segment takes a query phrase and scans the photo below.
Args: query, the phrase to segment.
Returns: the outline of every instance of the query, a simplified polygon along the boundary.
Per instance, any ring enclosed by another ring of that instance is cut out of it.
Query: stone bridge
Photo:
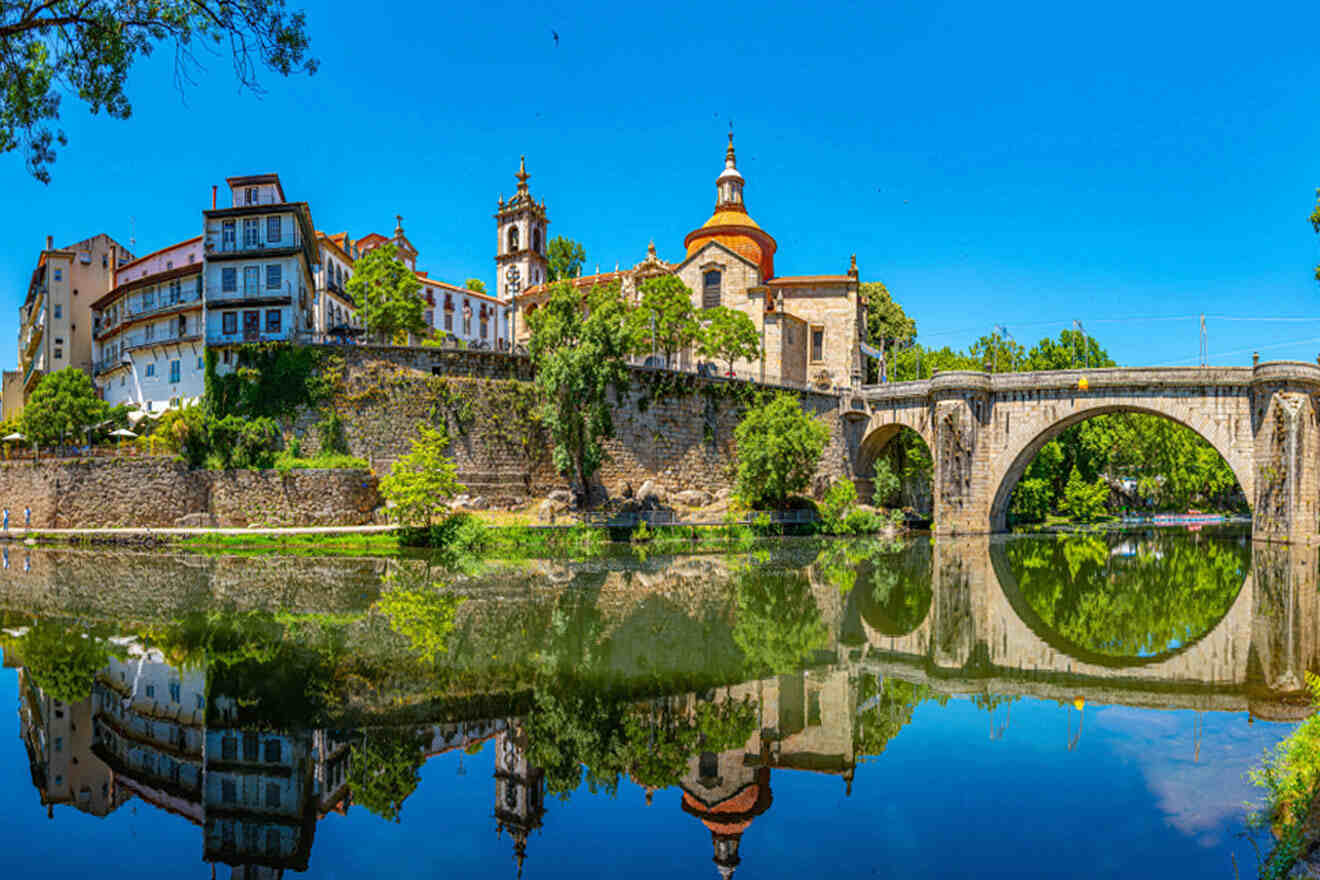
[[[919,433],[933,457],[933,528],[939,534],[972,534],[1004,530],[1012,491],[1039,449],[1069,426],[1103,413],[1136,412],[1160,415],[1193,429],[1219,452],[1236,475],[1253,512],[1254,537],[1267,540],[1315,541],[1320,537],[1320,431],[1320,365],[1302,362],[1266,362],[1253,367],[1185,368],[1126,368],[999,374],[970,371],[945,371],[928,380],[867,386],[844,400],[845,431],[852,470],[865,496],[874,463],[904,427]]]

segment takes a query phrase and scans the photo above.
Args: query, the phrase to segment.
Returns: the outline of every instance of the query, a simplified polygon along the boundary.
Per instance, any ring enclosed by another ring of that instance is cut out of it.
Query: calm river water
[[[0,680],[14,735],[0,739],[0,784],[4,789],[0,876],[218,878],[463,876],[800,878],[813,876],[1118,878],[1255,876],[1259,839],[1246,834],[1247,770],[1307,714],[1303,675],[1320,664],[1315,551],[1253,545],[1244,531],[1208,529],[890,543],[783,541],[734,553],[668,556],[612,550],[590,560],[489,563],[454,572],[422,559],[207,556],[120,551],[5,551],[0,577],[4,667]]]

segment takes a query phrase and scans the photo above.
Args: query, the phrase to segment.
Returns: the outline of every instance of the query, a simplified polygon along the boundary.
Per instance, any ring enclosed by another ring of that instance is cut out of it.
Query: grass
[[[1266,754],[1260,766],[1250,772],[1250,780],[1265,791],[1265,802],[1249,817],[1253,827],[1272,830],[1275,841],[1274,848],[1260,864],[1259,876],[1263,878],[1284,878],[1290,876],[1299,859],[1313,841],[1307,839],[1307,829],[1320,787],[1320,716],[1312,715],[1270,753]],[[1320,678],[1307,671],[1306,680],[1314,704],[1320,705]]]
[[[310,469],[368,469],[368,463],[363,459],[348,455],[323,453],[312,457],[300,457],[294,456],[285,451],[276,458],[273,469],[285,473],[291,470]]]

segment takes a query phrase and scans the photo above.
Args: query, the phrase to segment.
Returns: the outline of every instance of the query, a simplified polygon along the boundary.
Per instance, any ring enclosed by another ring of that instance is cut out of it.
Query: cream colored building
[[[717,179],[717,201],[711,218],[684,238],[685,256],[675,264],[660,260],[652,243],[645,258],[630,269],[579,277],[572,282],[584,290],[598,284],[620,282],[624,297],[635,304],[642,280],[669,273],[681,279],[691,292],[693,305],[699,312],[721,305],[746,313],[759,332],[763,357],[754,361],[736,361],[733,369],[739,378],[827,388],[859,386],[864,372],[859,345],[865,321],[855,257],[845,273],[779,277],[775,274],[776,240],[747,213],[743,195],[745,181],[738,168],[731,134],[723,168]],[[529,340],[526,318],[549,298],[549,285],[533,285],[517,298],[519,313],[518,340],[523,345]],[[674,367],[693,370],[697,360],[694,351],[683,352]]]
[[[57,250],[50,235],[33,271],[23,304],[19,309],[18,358],[19,379],[4,382],[4,416],[9,419],[19,414],[23,405],[44,374],[73,366],[91,374],[93,366],[93,333],[92,304],[113,287],[117,266],[133,259],[131,253],[107,235],[101,234]]]

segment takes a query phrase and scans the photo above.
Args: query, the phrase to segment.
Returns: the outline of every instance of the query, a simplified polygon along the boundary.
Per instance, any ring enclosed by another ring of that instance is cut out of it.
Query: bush
[[[818,506],[822,529],[829,534],[839,534],[845,518],[854,511],[858,496],[853,482],[845,478],[832,483]]]
[[[380,493],[391,505],[387,512],[398,524],[424,529],[429,526],[433,517],[446,507],[446,500],[464,489],[457,481],[455,462],[446,453],[450,440],[444,430],[421,425],[418,436],[412,440],[412,451],[395,462],[390,473],[380,484]]]
[[[735,489],[738,496],[750,506],[782,506],[790,496],[802,492],[808,487],[829,437],[829,429],[819,420],[806,413],[795,395],[784,392],[750,408],[734,431],[737,450]]]
[[[276,453],[280,448],[281,434],[278,424],[270,417],[260,417],[248,420],[238,416],[228,416],[209,424],[208,439],[212,454],[218,456],[226,469],[267,469],[273,467]]]
[[[345,455],[349,453],[343,422],[338,412],[332,409],[322,421],[317,425],[318,437],[322,454],[331,453]]]
[[[276,457],[273,468],[282,472],[301,469],[367,469],[369,464],[363,459],[347,455],[320,453],[311,457],[298,457],[291,448]]]
[[[1093,485],[1083,481],[1077,468],[1074,465],[1065,488],[1064,506],[1073,517],[1080,521],[1092,521],[1106,514],[1109,494],[1109,488],[1103,477],[1098,477]]]

